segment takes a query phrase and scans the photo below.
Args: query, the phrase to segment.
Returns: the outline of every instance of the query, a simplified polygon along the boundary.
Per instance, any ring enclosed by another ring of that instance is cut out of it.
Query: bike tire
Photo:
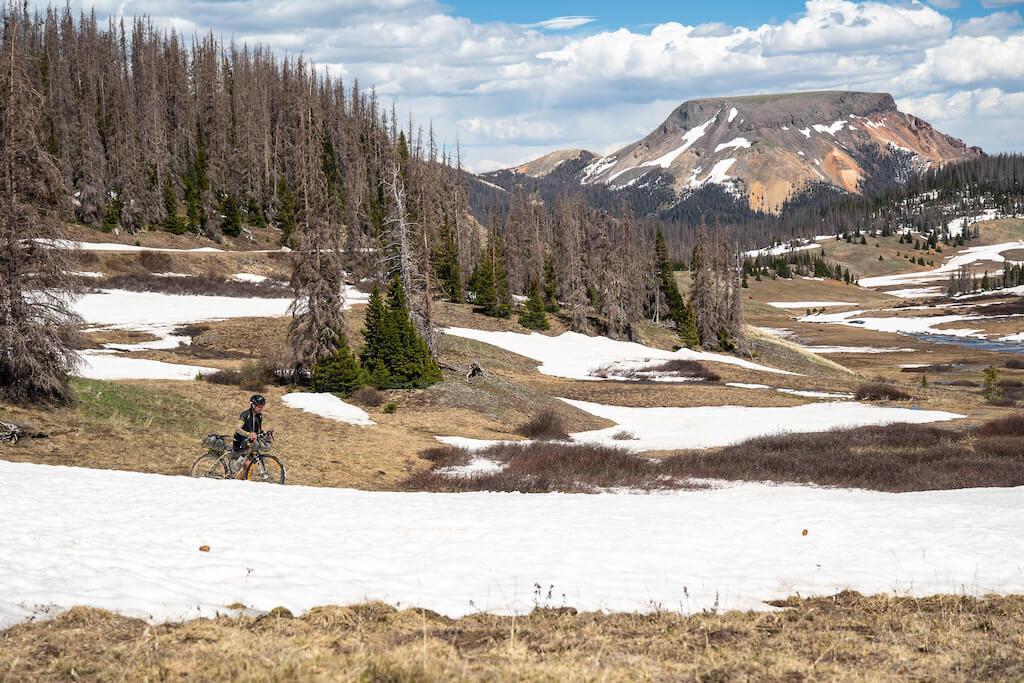
[[[231,476],[228,470],[223,456],[207,453],[197,458],[192,465],[190,469],[190,476],[196,478],[228,479]]]
[[[279,459],[271,455],[265,455],[252,458],[248,464],[245,471],[245,479],[249,481],[284,485],[286,476],[285,467]],[[263,465],[263,469],[261,471],[261,461]]]

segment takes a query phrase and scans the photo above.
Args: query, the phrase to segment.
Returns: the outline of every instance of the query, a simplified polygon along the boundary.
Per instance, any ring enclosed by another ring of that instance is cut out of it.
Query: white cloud
[[[469,168],[522,161],[524,156],[561,147],[584,147],[600,153],[614,144],[637,139],[658,125],[680,102],[695,97],[818,89],[853,89],[886,91],[927,111],[967,102],[976,115],[986,98],[975,93],[998,91],[1004,104],[1024,89],[1024,25],[1016,11],[1005,11],[955,24],[937,8],[954,4],[949,0],[933,0],[929,6],[913,0],[807,0],[804,12],[785,21],[755,26],[667,23],[643,30],[570,31],[592,23],[589,16],[556,17],[528,26],[501,22],[475,23],[434,0],[319,0],[287,4],[277,0],[98,0],[96,14],[149,14],[157,25],[206,32],[251,43],[261,41],[282,52],[301,53],[350,82],[357,77],[363,86],[375,85],[384,100],[396,99],[401,116],[411,110],[424,125],[431,121],[440,138],[452,146],[458,135]],[[1024,149],[1024,132],[1013,109],[999,107],[977,120],[932,117],[941,130],[944,121],[969,142],[984,141],[987,149]],[[996,140],[992,130],[1006,133]],[[990,0],[989,4],[1020,4]]]
[[[561,16],[530,24],[524,26],[535,28],[541,28],[551,30],[571,30],[592,23],[596,21],[595,17],[589,16]]]
[[[1018,31],[1024,23],[1024,18],[1016,11],[1009,12],[1005,11],[1000,11],[981,17],[975,17],[959,23],[956,29],[958,35],[976,36],[991,35],[1005,36]]]

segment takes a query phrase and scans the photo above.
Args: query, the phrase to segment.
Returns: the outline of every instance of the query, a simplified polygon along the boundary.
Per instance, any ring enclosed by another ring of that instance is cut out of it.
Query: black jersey
[[[242,421],[242,429],[248,433],[261,433],[263,415],[251,409],[242,412],[239,419]],[[243,436],[236,433],[234,436],[234,450],[240,450],[246,446],[247,439]]]

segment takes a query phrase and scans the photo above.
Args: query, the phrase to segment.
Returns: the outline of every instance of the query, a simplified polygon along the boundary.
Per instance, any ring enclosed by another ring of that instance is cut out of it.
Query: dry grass
[[[403,483],[405,489],[458,492],[465,491],[568,492],[591,493],[609,489],[655,490],[696,488],[695,480],[764,481],[821,485],[897,492],[982,487],[1024,486],[1024,453],[1018,445],[1024,434],[1024,416],[1016,415],[984,424],[975,430],[954,431],[926,425],[898,424],[802,434],[786,434],[757,438],[719,449],[681,452],[663,459],[654,459],[615,448],[584,444],[548,443],[502,444],[471,453],[454,447],[436,448],[421,456],[433,462],[432,469],[413,475]],[[452,477],[444,468],[467,463],[476,456],[503,464],[501,471]]]
[[[528,615],[509,618],[480,613],[455,620],[420,609],[397,610],[381,603],[316,608],[298,619],[281,609],[260,617],[203,619],[157,626],[94,609],[76,608],[51,621],[19,625],[0,634],[0,681],[145,680],[321,681],[402,682],[444,680],[488,681],[501,680],[541,681],[924,680],[960,681],[1021,680],[1024,676],[1024,596],[897,598],[843,592],[833,597],[779,601],[780,611],[707,613],[684,616],[660,610],[649,614],[577,613],[570,609],[538,609]]]

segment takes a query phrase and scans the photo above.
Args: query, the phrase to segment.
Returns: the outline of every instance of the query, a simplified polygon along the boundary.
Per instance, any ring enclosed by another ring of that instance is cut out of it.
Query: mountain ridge
[[[641,139],[583,165],[572,179],[559,170],[560,182],[606,187],[614,191],[649,187],[663,193],[668,185],[678,202],[707,185],[718,185],[756,211],[778,213],[787,202],[816,186],[828,185],[850,193],[861,193],[874,184],[897,181],[933,166],[980,157],[984,152],[938,130],[925,121],[899,110],[891,94],[836,90],[692,99],[676,107],[660,125]],[[486,177],[516,176],[545,177],[570,160],[579,162],[586,150],[557,150],[535,160]]]

